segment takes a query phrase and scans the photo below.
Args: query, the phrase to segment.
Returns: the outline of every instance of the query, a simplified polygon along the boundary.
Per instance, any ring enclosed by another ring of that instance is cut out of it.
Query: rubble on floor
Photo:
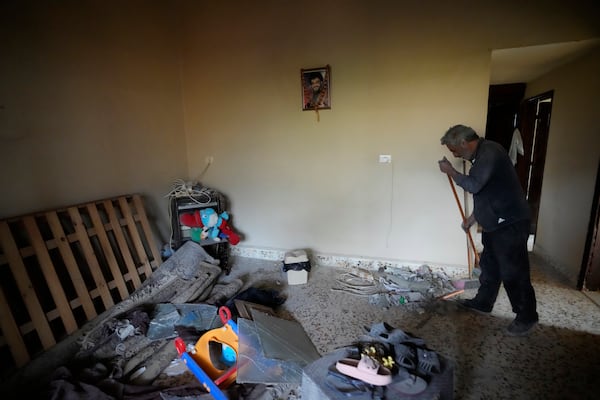
[[[361,268],[355,268],[350,271],[341,272],[336,280],[339,287],[333,287],[332,290],[339,291],[361,296],[369,296],[370,303],[385,308],[393,306],[403,306],[417,308],[422,308],[430,301],[456,291],[449,276],[443,272],[433,270],[427,265],[423,264],[416,269],[408,267],[389,269],[380,268],[377,272]]]

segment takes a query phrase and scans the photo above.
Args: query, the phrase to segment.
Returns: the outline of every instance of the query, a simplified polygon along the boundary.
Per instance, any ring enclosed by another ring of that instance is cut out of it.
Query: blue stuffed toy
[[[219,234],[221,233],[219,228],[223,222],[223,220],[228,220],[229,216],[227,212],[223,212],[219,214],[212,208],[206,208],[199,211],[203,227],[203,229],[206,233],[207,238],[215,240],[220,240]]]

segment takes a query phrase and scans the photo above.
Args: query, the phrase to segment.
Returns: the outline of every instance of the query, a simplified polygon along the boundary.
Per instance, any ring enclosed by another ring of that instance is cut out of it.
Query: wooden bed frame
[[[107,309],[126,298],[142,284],[162,262],[156,241],[155,243],[140,194],[131,194],[63,208],[0,220],[0,378],[4,378],[13,371],[27,364],[36,356],[51,348]]]

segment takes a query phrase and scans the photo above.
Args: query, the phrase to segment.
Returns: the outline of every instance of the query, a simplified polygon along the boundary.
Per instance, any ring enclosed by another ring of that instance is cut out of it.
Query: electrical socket
[[[379,155],[379,163],[391,163],[392,161],[392,156],[390,155]]]
[[[214,157],[212,156],[207,156],[205,160],[206,164],[210,164],[209,165],[213,163],[214,159]]]

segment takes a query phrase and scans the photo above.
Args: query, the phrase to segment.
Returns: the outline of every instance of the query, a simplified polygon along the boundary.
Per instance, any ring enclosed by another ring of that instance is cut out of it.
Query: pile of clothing
[[[374,323],[371,327],[364,327],[366,333],[358,341],[348,348],[347,356],[338,360],[329,369],[325,384],[336,391],[349,395],[355,392],[364,392],[371,391],[374,397],[385,398],[386,389],[393,384],[393,392],[405,395],[416,395],[425,391],[432,376],[441,372],[440,358],[436,352],[428,348],[424,340],[402,330],[394,327],[385,322]]]

